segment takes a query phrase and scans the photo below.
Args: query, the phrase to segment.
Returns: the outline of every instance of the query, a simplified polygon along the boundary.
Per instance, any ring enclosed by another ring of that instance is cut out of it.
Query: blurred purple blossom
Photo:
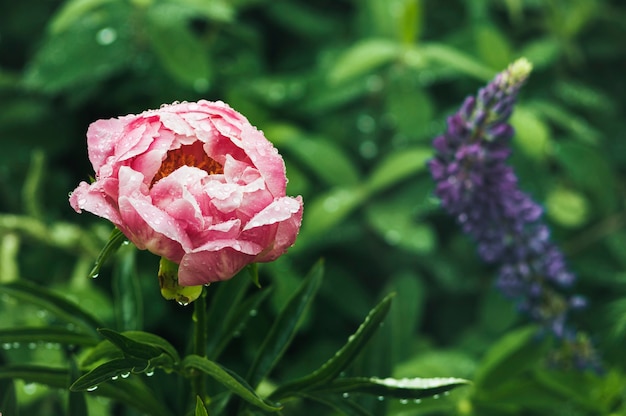
[[[520,309],[564,342],[574,341],[578,335],[566,323],[568,312],[585,306],[585,300],[579,296],[568,296],[563,292],[572,285],[575,277],[567,268],[563,254],[550,240],[550,232],[542,220],[543,209],[519,188],[517,178],[512,168],[506,163],[511,153],[510,142],[514,131],[508,122],[519,90],[526,80],[532,68],[527,60],[521,58],[499,74],[475,96],[468,97],[457,113],[448,118],[446,133],[434,139],[435,156],[428,165],[436,184],[436,193],[446,211],[455,218],[464,231],[474,239],[478,246],[478,251],[483,260],[498,267],[497,286],[506,296],[516,300]]]

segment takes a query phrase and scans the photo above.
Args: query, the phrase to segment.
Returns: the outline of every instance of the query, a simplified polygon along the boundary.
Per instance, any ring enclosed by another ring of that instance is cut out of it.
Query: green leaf
[[[540,116],[533,111],[522,106],[518,105],[511,117],[511,123],[515,129],[515,142],[524,153],[536,160],[543,160],[552,151],[550,139],[550,129]]]
[[[136,249],[133,245],[128,245],[119,252],[119,257],[113,270],[112,285],[115,298],[114,305],[117,320],[118,328],[126,330],[134,330],[143,327],[143,310],[142,293],[140,283],[140,279],[137,278],[137,271],[135,265],[135,259]]]
[[[17,299],[23,301],[37,305],[62,318],[69,322],[71,322],[92,333],[96,333],[96,328],[104,326],[101,322],[79,306],[56,293],[40,285],[36,285],[25,280],[21,280],[0,285],[0,293],[4,293]]]
[[[479,367],[476,372],[475,379],[475,384],[477,389],[481,389],[486,391],[513,377],[527,369],[533,367],[545,357],[547,343],[537,338],[537,327],[529,326],[507,334],[488,350]]]
[[[490,81],[495,75],[497,71],[485,66],[466,54],[456,49],[443,44],[429,43],[418,47],[425,59],[429,60],[432,66],[438,66],[442,65],[455,70],[461,73],[469,75],[482,81]]]
[[[70,391],[68,396],[68,416],[75,416],[88,415],[87,406],[85,396],[83,392],[72,392]],[[76,361],[75,356],[71,356],[69,362],[70,367],[69,370],[70,379],[75,379],[79,377],[79,370]]]
[[[213,0],[209,1],[201,0],[169,0],[168,3],[173,6],[186,9],[190,12],[188,17],[198,17],[198,15],[202,16],[214,21],[227,23],[233,21],[235,17],[235,11],[233,7],[229,2],[222,0]],[[181,12],[185,12],[187,10],[181,10]]]
[[[557,186],[548,193],[545,203],[547,215],[550,219],[564,227],[579,227],[585,224],[589,216],[589,204],[584,195],[572,189],[569,189],[563,186]]]
[[[164,67],[170,74],[174,78],[183,84],[196,89],[208,86],[211,76],[210,72],[208,50],[190,30],[185,17],[173,12],[170,5],[165,4],[159,7],[152,7],[147,14],[146,31],[150,44]]]
[[[206,408],[202,400],[199,396],[196,396],[195,416],[209,416],[208,410]]]
[[[159,356],[164,352],[175,361],[179,361],[179,357],[174,347],[168,342],[162,338],[149,333],[138,331],[129,331],[124,333],[120,333],[106,328],[102,328],[97,330],[101,334],[121,350],[125,355],[145,360],[149,360]]]
[[[16,342],[21,343],[29,343],[46,342],[67,345],[93,346],[99,343],[98,339],[92,336],[77,333],[61,327],[29,327],[25,328],[14,328],[0,329],[0,341],[8,343]]]
[[[342,187],[335,188],[319,196],[308,204],[303,223],[300,239],[305,241],[309,238],[318,237],[331,229],[342,221],[366,199],[368,194],[363,188],[347,188]],[[294,246],[294,250],[302,249],[303,244]]]
[[[399,56],[402,50],[402,45],[393,40],[372,38],[360,40],[351,46],[340,56],[339,56],[334,64],[328,71],[328,78],[331,83],[336,84],[345,82],[352,79],[366,74],[383,65],[391,62]]]
[[[207,348],[207,356],[215,359],[219,353],[218,344],[222,343],[230,335],[227,335],[227,323],[232,321],[233,317],[236,313],[236,309],[232,305],[240,305],[246,291],[249,287],[249,280],[240,274],[231,279],[220,283],[215,293],[209,301],[210,306],[207,315],[207,327],[206,331],[209,336]]]
[[[298,289],[290,299],[275,321],[260,347],[253,363],[247,375],[246,380],[255,388],[263,378],[267,375],[280,359],[296,333],[298,324],[311,303],[322,281],[324,267],[322,261],[318,261],[311,270]]]
[[[140,358],[126,358],[114,359],[102,364],[79,377],[70,387],[70,391],[92,391],[103,382],[115,380],[119,377],[126,378],[133,372],[138,373],[144,372],[149,366],[148,361]]]
[[[367,187],[372,192],[378,192],[422,171],[426,170],[428,160],[432,157],[433,153],[432,148],[420,146],[415,148],[406,149],[390,154],[378,164],[367,181]]]
[[[252,282],[256,287],[260,289],[261,285],[259,281],[258,264],[256,263],[250,263],[246,268],[248,271]]]
[[[260,398],[248,384],[234,373],[211,361],[203,357],[196,355],[189,355],[183,359],[183,368],[200,370],[211,377],[237,395],[248,402],[266,411],[276,411],[281,409],[281,407],[276,406]]]
[[[389,311],[393,294],[387,296],[374,308],[370,312],[354,334],[349,337],[347,343],[331,358],[318,369],[306,376],[278,387],[269,398],[275,400],[280,400],[304,390],[310,390],[318,386],[325,385],[329,383],[337,377],[346,367],[350,365],[357,355],[366,345],[380,326]]]
[[[106,3],[112,2],[114,0],[70,0],[65,2],[64,2],[62,6],[52,19],[50,23],[50,29],[53,34],[56,34],[69,28],[75,22],[80,19],[93,10]]]
[[[353,163],[336,144],[330,141],[318,138],[310,139],[301,136],[288,141],[284,144],[285,148],[292,153],[321,179],[328,184],[338,186],[346,185],[348,186],[357,184],[359,180],[358,172]]]
[[[87,10],[75,10],[76,14],[69,19],[61,14],[61,20],[56,22],[50,34],[45,38],[41,47],[37,52],[27,68],[24,77],[26,87],[39,89],[47,93],[56,93],[80,86],[85,87],[98,83],[127,66],[131,60],[133,43],[130,24],[127,20],[131,13],[130,5],[126,2],[109,1],[94,5],[88,5]],[[92,9],[98,5],[97,11]]]
[[[474,27],[474,35],[477,48],[483,62],[487,63],[489,67],[499,69],[507,67],[512,60],[512,50],[507,37],[500,32],[495,25],[481,23]]]
[[[320,403],[334,410],[338,414],[348,416],[372,416],[372,414],[356,403],[351,400],[347,400],[343,397],[339,398],[323,394],[307,393],[299,394],[300,397]]]
[[[552,102],[537,101],[533,101],[532,104],[534,110],[542,115],[544,119],[552,122],[559,127],[575,136],[580,142],[590,145],[598,145],[602,137],[602,133],[585,121],[579,116],[563,107]],[[563,144],[568,143],[563,141]]]
[[[228,315],[228,318],[223,327],[223,331],[218,340],[219,341],[211,356],[215,359],[225,348],[239,330],[247,324],[248,320],[255,316],[260,305],[268,296],[272,291],[271,287],[257,292],[250,296],[243,302],[239,305],[232,307],[234,313]]]
[[[457,387],[466,385],[470,383],[468,380],[457,378],[409,378],[401,379],[387,378],[383,379],[375,377],[354,377],[352,378],[340,378],[319,386],[313,390],[317,393],[323,393],[327,394],[334,393],[342,394],[347,393],[363,393],[377,396],[390,397],[402,399],[418,399],[432,397],[451,390]]]
[[[12,379],[0,379],[0,409],[7,415],[18,415],[18,409],[15,386]],[[1,366],[0,369],[1,372]]]

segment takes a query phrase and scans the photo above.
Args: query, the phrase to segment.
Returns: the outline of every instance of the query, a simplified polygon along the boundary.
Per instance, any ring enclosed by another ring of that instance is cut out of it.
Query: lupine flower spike
[[[436,192],[445,210],[455,218],[464,231],[476,241],[480,258],[498,267],[497,286],[506,296],[516,300],[520,309],[559,339],[569,345],[581,343],[581,338],[566,323],[570,311],[585,307],[585,300],[579,296],[572,296],[565,293],[575,280],[574,275],[567,269],[563,254],[550,240],[550,233],[542,219],[543,209],[518,187],[518,180],[512,168],[506,163],[511,153],[510,142],[514,132],[508,121],[518,93],[531,71],[532,65],[522,57],[500,73],[474,97],[468,97],[457,113],[447,118],[447,132],[434,139],[435,157],[428,166],[436,183]],[[588,361],[591,357],[570,357],[579,362]],[[590,348],[576,348],[585,352]]]

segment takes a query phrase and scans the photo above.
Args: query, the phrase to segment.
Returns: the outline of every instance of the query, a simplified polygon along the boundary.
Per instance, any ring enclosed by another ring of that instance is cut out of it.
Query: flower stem
[[[194,303],[193,322],[194,322],[193,349],[193,353],[204,358],[206,355],[207,335],[206,331],[207,327],[206,316],[206,291],[203,287],[201,294]],[[200,371],[196,371],[191,380],[194,397],[199,397],[205,405],[208,404],[209,399],[205,390],[205,377],[204,373]]]

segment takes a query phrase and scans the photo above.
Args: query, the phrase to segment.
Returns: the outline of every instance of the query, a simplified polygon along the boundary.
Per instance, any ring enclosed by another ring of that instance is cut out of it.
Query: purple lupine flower
[[[474,97],[468,97],[458,112],[448,118],[447,132],[434,139],[435,157],[429,164],[432,176],[436,182],[436,193],[445,209],[455,218],[464,231],[476,240],[479,254],[484,261],[498,266],[497,286],[507,296],[517,300],[519,308],[561,340],[575,340],[576,334],[566,324],[567,315],[572,310],[583,307],[585,302],[578,296],[568,296],[563,292],[574,282],[574,276],[567,268],[563,254],[550,240],[549,230],[542,220],[543,209],[519,188],[517,178],[512,168],[506,164],[511,152],[510,143],[514,130],[508,123],[518,92],[532,70],[528,60],[519,59],[498,75]]]

